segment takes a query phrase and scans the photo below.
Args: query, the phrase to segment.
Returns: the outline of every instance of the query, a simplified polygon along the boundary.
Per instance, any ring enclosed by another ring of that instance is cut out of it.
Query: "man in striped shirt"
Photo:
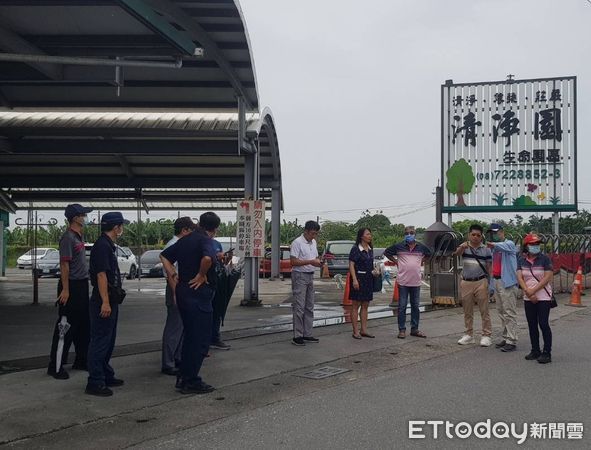
[[[457,249],[454,255],[463,257],[462,281],[460,283],[460,294],[464,311],[465,333],[458,342],[461,346],[475,343],[473,335],[473,316],[474,304],[478,304],[482,322],[482,337],[479,344],[484,347],[489,347],[492,343],[491,339],[492,327],[488,306],[489,296],[489,281],[492,262],[492,251],[482,244],[483,234],[483,227],[477,224],[471,224],[469,231],[468,241],[462,243]]]

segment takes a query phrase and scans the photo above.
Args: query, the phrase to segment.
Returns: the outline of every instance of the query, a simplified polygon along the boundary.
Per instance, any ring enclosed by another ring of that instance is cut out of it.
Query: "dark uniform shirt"
[[[89,268],[85,252],[85,246],[81,235],[75,231],[69,228],[65,232],[60,239],[59,244],[60,261],[64,261],[69,263],[69,280],[84,280],[88,279]]]
[[[97,273],[105,272],[109,284],[115,286],[121,286],[121,277],[115,252],[116,249],[115,244],[106,234],[101,234],[91,249],[90,260],[90,279],[93,286],[98,288],[97,277]]]
[[[216,257],[214,246],[214,241],[202,231],[198,230],[180,239],[173,245],[162,251],[161,255],[165,257],[169,262],[178,264],[178,273],[180,282],[188,282],[198,274],[202,258],[208,255],[212,260],[212,264],[207,273],[207,279],[209,284],[213,287],[216,283],[215,265]]]

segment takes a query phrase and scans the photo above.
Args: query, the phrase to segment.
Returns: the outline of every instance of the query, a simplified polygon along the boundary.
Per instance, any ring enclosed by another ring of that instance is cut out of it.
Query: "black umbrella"
[[[219,263],[216,269],[217,281],[216,288],[216,292],[213,303],[214,313],[222,318],[222,325],[223,325],[228,305],[232,296],[238,281],[241,277],[241,273],[239,270],[231,269],[229,270]]]

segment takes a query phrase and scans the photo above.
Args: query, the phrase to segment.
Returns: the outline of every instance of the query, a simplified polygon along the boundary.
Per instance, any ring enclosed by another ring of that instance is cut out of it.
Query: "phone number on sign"
[[[498,179],[507,180],[521,179],[532,180],[537,180],[551,178],[560,178],[561,174],[560,169],[549,170],[545,169],[523,170],[517,170],[513,169],[509,170],[496,170],[489,172],[479,173],[475,174],[478,180],[494,180]]]

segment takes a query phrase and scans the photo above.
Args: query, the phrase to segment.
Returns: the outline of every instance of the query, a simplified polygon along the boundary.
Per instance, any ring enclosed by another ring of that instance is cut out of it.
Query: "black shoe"
[[[106,386],[111,387],[119,387],[124,385],[124,380],[116,378],[112,378],[114,379],[108,380],[106,382]]]
[[[185,384],[180,376],[181,375],[177,375],[176,383],[175,384],[175,388],[177,391],[181,391],[184,387]]]
[[[501,348],[501,351],[504,352],[511,352],[516,350],[516,345],[510,344],[505,344],[505,346]]]
[[[206,394],[214,391],[215,388],[205,383],[201,382],[202,383],[188,383],[184,385],[181,389],[181,394]]]
[[[59,372],[55,372],[55,370],[48,369],[47,374],[58,380],[65,380],[69,379],[69,375],[67,371],[62,367],[62,368],[60,368]]]
[[[305,342],[303,337],[292,338],[292,344],[298,346],[305,346]]]
[[[532,350],[529,354],[525,356],[525,359],[528,360],[536,360],[540,357],[541,353],[540,351],[534,351]]]
[[[173,368],[167,367],[161,369],[161,373],[166,374],[164,375],[177,376],[179,373],[179,369],[177,368]]]
[[[307,337],[303,337],[303,340],[306,342],[315,343],[319,343],[319,339],[311,336]]]
[[[229,350],[231,347],[232,346],[222,341],[218,341],[211,344],[210,347],[219,350]]]
[[[551,354],[546,352],[543,352],[537,360],[539,364],[546,364],[551,362]]]
[[[506,341],[504,340],[500,341],[499,343],[495,344],[495,347],[501,349],[499,348],[503,348],[506,344]]]
[[[102,397],[106,397],[111,396],[113,395],[113,391],[106,386],[93,386],[87,385],[85,392],[86,394],[91,395]]]

